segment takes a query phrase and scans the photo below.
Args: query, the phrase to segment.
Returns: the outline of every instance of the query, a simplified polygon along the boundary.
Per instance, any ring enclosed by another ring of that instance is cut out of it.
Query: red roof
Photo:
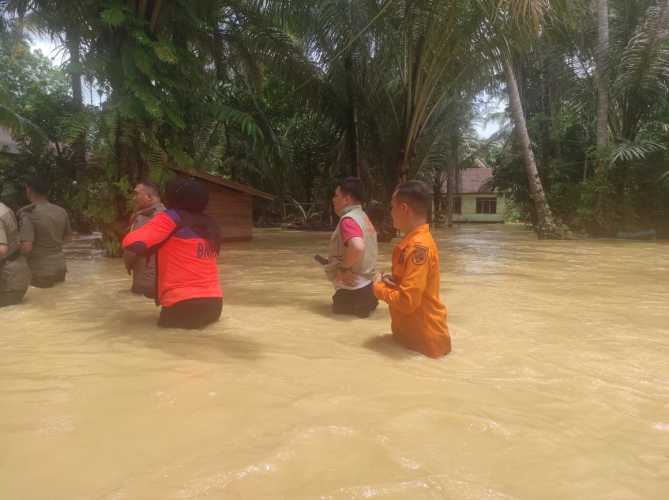
[[[272,201],[276,198],[272,195],[243,184],[225,179],[221,176],[217,176],[198,171],[190,171],[176,167],[169,167],[174,171],[181,174],[201,179],[230,189],[257,197]]]
[[[491,193],[495,190],[490,186],[493,176],[493,169],[485,165],[461,170],[459,177],[458,188],[455,194],[482,193]],[[442,187],[442,192],[447,192],[447,183],[445,180]]]

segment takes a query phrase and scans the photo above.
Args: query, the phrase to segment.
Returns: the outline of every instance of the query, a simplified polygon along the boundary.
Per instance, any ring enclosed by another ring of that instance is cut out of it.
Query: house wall
[[[502,195],[488,194],[463,194],[458,196],[462,199],[462,206],[461,214],[454,214],[453,219],[456,222],[504,222],[505,199]],[[495,196],[497,200],[496,214],[477,214],[476,212],[477,198],[490,198]]]
[[[240,241],[251,240],[252,236],[252,200],[249,194],[239,192],[220,186],[208,183],[210,198],[209,204],[206,213],[216,218],[220,223],[224,241]]]

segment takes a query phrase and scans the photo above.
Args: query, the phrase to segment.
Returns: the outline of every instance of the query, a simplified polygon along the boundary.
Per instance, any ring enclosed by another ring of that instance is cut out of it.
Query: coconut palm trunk
[[[78,27],[73,25],[67,27],[66,34],[66,43],[70,59],[68,71],[70,78],[74,104],[78,110],[83,109],[83,98],[81,76],[82,78],[81,67],[81,39]]]
[[[609,41],[608,0],[597,0],[598,36],[598,41],[596,55],[596,79],[598,99],[597,108],[597,149],[598,153],[597,172],[602,173],[605,165],[604,158],[608,144],[608,120],[609,98],[608,58],[609,50]]]
[[[79,28],[75,23],[66,28],[66,43],[70,59],[68,71],[70,77],[72,94],[74,107],[77,112],[81,112],[84,108],[83,101],[82,82],[81,59],[81,37]],[[81,171],[85,169],[86,165],[86,136],[83,131],[76,139],[73,145],[73,159],[70,174],[73,179],[77,179]]]
[[[454,200],[454,196],[457,189],[456,165],[450,165],[447,169],[447,180],[446,203],[446,223],[447,227],[452,227],[453,223]]]
[[[442,220],[443,208],[444,204],[443,203],[442,189],[443,179],[443,173],[440,171],[435,171],[432,179],[433,197],[433,223],[437,224],[441,224]]]
[[[521,154],[528,178],[530,196],[533,202],[536,216],[536,224],[535,229],[540,239],[558,238],[561,236],[558,227],[553,218],[543,187],[532,148],[514,70],[510,61],[507,57],[504,61],[504,67],[513,121],[521,149]]]
[[[450,164],[447,168],[447,190],[446,195],[447,217],[446,223],[448,228],[453,226],[453,218],[455,205],[454,201],[455,195],[458,190],[457,173],[459,168],[460,158],[460,137],[458,120],[456,119],[455,128],[452,133],[450,141]]]

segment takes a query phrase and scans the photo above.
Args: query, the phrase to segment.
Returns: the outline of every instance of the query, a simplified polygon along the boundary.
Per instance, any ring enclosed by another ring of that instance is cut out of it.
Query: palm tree
[[[598,164],[598,171],[602,171],[604,164],[604,157],[608,143],[609,134],[608,129],[609,87],[609,73],[608,69],[609,63],[608,59],[609,49],[609,13],[608,0],[597,0],[598,37],[598,41],[596,53],[596,73],[598,102],[597,109],[597,136]]]
[[[478,152],[479,145],[472,127],[474,116],[474,98],[480,88],[476,85],[471,85],[467,88],[457,88],[448,97],[437,112],[433,115],[430,126],[427,127],[421,139],[418,150],[416,174],[431,181],[433,186],[434,208],[434,218],[438,223],[445,217],[444,221],[448,227],[452,226],[454,207],[454,198],[457,191],[461,169],[471,166]],[[441,197],[444,183],[446,183],[445,199]]]
[[[324,96],[335,98],[333,103],[324,102],[323,110],[337,121],[347,137],[349,152],[347,156],[369,169],[377,168],[384,181],[384,198],[388,199],[399,181],[416,174],[417,155],[423,141],[429,136],[428,129],[436,124],[431,119],[441,107],[447,96],[463,77],[464,66],[460,61],[473,60],[471,41],[479,23],[466,1],[429,0],[370,2],[352,2],[348,0],[323,0],[310,7],[311,22],[303,33],[317,66],[324,68]]]
[[[613,85],[613,115],[610,120],[614,135],[618,140],[632,143],[637,139],[643,121],[654,112],[657,101],[666,95],[666,83],[669,72],[669,50],[667,46],[669,39],[669,0],[645,1],[646,11],[621,0],[613,6],[617,14],[615,33],[619,45],[622,49],[616,54],[617,70]]]
[[[482,18],[480,37],[482,41],[482,48],[488,56],[491,66],[502,71],[506,85],[511,113],[521,157],[525,166],[530,196],[532,201],[535,215],[535,230],[540,238],[560,238],[563,232],[555,221],[547,200],[537,165],[529,133],[514,67],[513,59],[523,52],[533,42],[540,30],[545,17],[553,13],[552,4],[544,0],[479,0],[478,4],[481,10]]]

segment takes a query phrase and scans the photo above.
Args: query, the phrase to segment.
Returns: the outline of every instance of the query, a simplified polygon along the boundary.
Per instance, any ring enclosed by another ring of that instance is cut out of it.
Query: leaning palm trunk
[[[553,218],[538,171],[529,136],[514,71],[510,61],[505,58],[504,66],[513,120],[521,148],[521,154],[528,178],[530,196],[533,202],[536,215],[536,224],[535,229],[540,239],[557,238],[562,236]]]

